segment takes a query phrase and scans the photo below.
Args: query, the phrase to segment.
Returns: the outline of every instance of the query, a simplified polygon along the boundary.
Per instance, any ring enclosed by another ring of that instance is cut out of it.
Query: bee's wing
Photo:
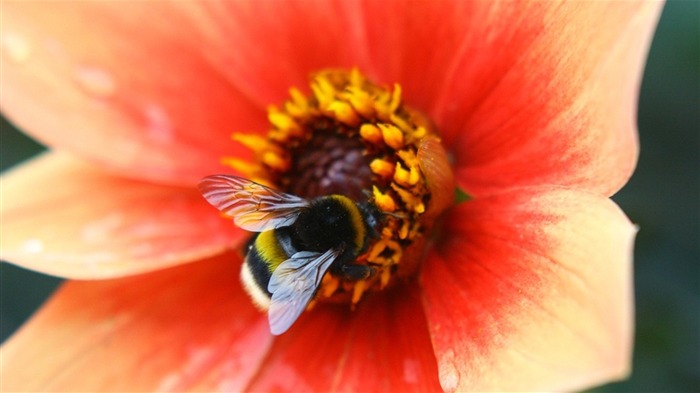
[[[331,249],[324,253],[303,251],[295,253],[291,258],[281,263],[272,274],[268,286],[268,290],[272,295],[268,312],[271,334],[278,335],[284,333],[297,319],[310,302],[324,275],[332,263],[341,253],[343,249]]]
[[[276,191],[270,188],[240,177],[224,175],[214,175],[203,178],[199,185],[199,189],[208,202],[225,214],[233,218],[236,225],[243,229],[254,232],[260,232],[291,225],[297,218],[301,209],[309,205],[308,201],[300,197]]]

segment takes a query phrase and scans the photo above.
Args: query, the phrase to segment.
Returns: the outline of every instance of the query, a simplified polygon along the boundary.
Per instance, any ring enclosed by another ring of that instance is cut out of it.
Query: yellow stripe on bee
[[[341,203],[346,210],[350,215],[352,225],[355,230],[355,237],[354,242],[355,246],[358,251],[363,248],[366,235],[366,229],[363,217],[357,205],[350,199],[341,195],[332,195],[330,197]]]
[[[260,233],[256,239],[255,244],[256,251],[259,253],[264,262],[268,264],[268,270],[272,272],[283,262],[288,259],[287,255],[279,244],[274,230],[264,232]]]

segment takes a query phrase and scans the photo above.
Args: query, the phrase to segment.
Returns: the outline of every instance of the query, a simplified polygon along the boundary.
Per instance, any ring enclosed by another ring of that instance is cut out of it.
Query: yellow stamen
[[[392,183],[392,189],[394,189],[397,193],[401,199],[407,206],[411,210],[415,212],[420,214],[425,211],[425,207],[422,201],[408,191]]]
[[[386,287],[390,280],[391,276],[391,270],[389,269],[384,269],[381,271],[380,278],[380,289],[384,289]]]
[[[373,196],[375,205],[381,210],[385,212],[392,212],[396,210],[396,204],[392,197],[386,194],[383,194],[375,185],[373,188]]]
[[[278,130],[292,136],[298,136],[302,134],[302,129],[300,125],[289,115],[285,113],[280,112],[273,108],[269,111],[268,118],[271,124]]]
[[[327,111],[344,124],[351,126],[356,126],[359,122],[359,117],[353,109],[350,104],[340,101],[332,101],[328,106]]]
[[[401,117],[393,113],[390,117],[390,121],[396,125],[402,132],[410,136],[413,132],[413,127],[405,120]]]
[[[366,118],[371,118],[375,112],[374,107],[374,103],[372,97],[365,91],[358,87],[351,86],[343,93],[342,97],[348,101],[349,101],[353,108],[362,116]]]
[[[416,167],[411,167],[407,170],[397,161],[394,176],[394,181],[404,187],[409,187],[417,184],[420,179],[420,174]]]
[[[375,158],[370,164],[370,168],[372,172],[385,179],[390,179],[394,174],[394,165],[390,162],[379,158]]]
[[[233,133],[231,139],[238,142],[242,144],[255,153],[258,154],[270,148],[267,139],[259,135],[251,134]]]
[[[399,238],[402,239],[402,240],[407,238],[409,234],[409,225],[410,225],[409,221],[404,221],[398,233],[399,234]]]
[[[234,134],[233,139],[251,149],[259,167],[237,159],[225,159],[224,163],[253,179],[266,178],[258,183],[272,183],[286,192],[297,192],[318,176],[324,181],[337,182],[331,176],[317,175],[342,158],[344,142],[328,144],[327,140],[340,141],[350,140],[348,151],[360,152],[363,164],[368,163],[370,173],[368,179],[360,179],[360,189],[373,189],[368,199],[385,215],[376,229],[380,234],[378,238],[371,238],[364,254],[357,256],[357,263],[372,266],[375,271],[369,278],[356,281],[332,272],[325,275],[318,290],[317,299],[341,299],[355,303],[359,302],[364,293],[386,287],[402,268],[401,261],[405,249],[415,243],[426,229],[422,216],[431,197],[422,168],[417,156],[424,139],[432,130],[432,124],[426,117],[404,105],[401,85],[381,86],[373,83],[355,68],[350,71],[326,70],[313,75],[309,94],[294,88],[289,89],[290,98],[282,105],[268,108],[268,117],[272,126],[267,136]],[[331,153],[326,157],[321,154],[319,168],[299,158],[320,152],[319,146],[334,146],[328,152],[337,151],[335,146],[340,146],[341,154]],[[299,170],[310,172],[295,173]]]
[[[268,151],[263,154],[262,158],[262,162],[266,165],[275,170],[281,171],[285,171],[289,169],[290,165],[289,160],[284,158],[272,151]]]
[[[379,144],[383,142],[382,132],[376,125],[372,124],[363,124],[360,128],[360,136],[364,139],[374,144]]]
[[[403,134],[399,128],[393,125],[387,124],[379,124],[378,126],[382,133],[382,137],[385,143],[392,148],[397,150],[401,149],[404,145],[404,139]]]
[[[365,291],[367,288],[367,281],[361,280],[357,282],[356,282],[354,286],[353,290],[352,301],[351,299],[352,304],[357,304]]]
[[[245,175],[248,179],[252,177],[250,176],[260,170],[258,166],[247,161],[242,160],[230,157],[225,157],[220,160],[221,164],[232,168],[238,172]]]
[[[339,287],[340,281],[332,275],[328,274],[323,277],[320,293],[321,291],[320,295],[327,298],[332,296]]]
[[[328,79],[324,77],[320,76],[315,79],[315,80],[311,87],[314,95],[318,102],[319,108],[326,110],[330,104],[334,101],[335,97],[335,89]]]
[[[297,89],[292,87],[290,90],[291,101],[287,101],[285,104],[285,111],[294,117],[299,118],[304,117],[309,112],[309,107],[306,96]]]

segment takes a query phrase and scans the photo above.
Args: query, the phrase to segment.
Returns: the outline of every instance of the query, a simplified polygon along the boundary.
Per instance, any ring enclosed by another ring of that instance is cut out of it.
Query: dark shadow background
[[[639,227],[635,253],[635,275],[637,314],[637,325],[633,375],[629,380],[596,388],[593,392],[637,392],[700,391],[700,183],[700,1],[670,1],[664,10],[650,53],[641,91],[639,118],[641,154],[638,168],[627,186],[613,198]],[[0,338],[4,340],[17,329],[59,284],[60,280],[1,263],[0,268]],[[17,131],[3,119],[0,137],[0,169],[5,169],[41,151],[43,147]]]

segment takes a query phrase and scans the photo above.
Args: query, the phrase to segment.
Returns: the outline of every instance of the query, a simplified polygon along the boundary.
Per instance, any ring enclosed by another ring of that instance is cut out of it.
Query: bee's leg
[[[343,264],[340,269],[340,273],[346,280],[356,281],[368,278],[374,273],[374,268],[366,265],[352,264]]]

